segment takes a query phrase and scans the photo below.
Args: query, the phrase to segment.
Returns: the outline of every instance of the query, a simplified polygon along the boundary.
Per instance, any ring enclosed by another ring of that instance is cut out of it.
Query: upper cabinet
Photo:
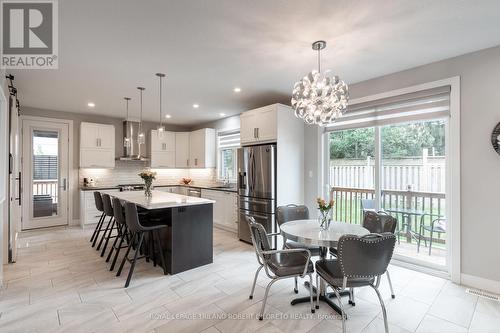
[[[277,138],[277,127],[278,109],[282,105],[276,104],[271,105],[248,111],[241,114],[241,124],[240,135],[241,144],[245,145],[270,142],[276,142]]]
[[[115,164],[115,129],[113,125],[82,122],[80,128],[80,168],[114,168]]]
[[[216,166],[215,157],[215,143],[215,129],[204,128],[204,129],[197,130],[190,133],[189,144],[189,166],[192,168],[212,168]]]
[[[188,132],[175,132],[175,168],[189,168],[189,163],[190,133]]]
[[[159,134],[158,130],[151,130],[151,142],[150,149],[151,165],[149,165],[153,168],[175,168],[176,166],[175,160],[176,142],[176,133],[172,132],[164,131],[163,133]]]

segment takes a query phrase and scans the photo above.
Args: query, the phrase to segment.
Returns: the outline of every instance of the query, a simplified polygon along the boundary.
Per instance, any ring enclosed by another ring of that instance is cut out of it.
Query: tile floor
[[[129,289],[123,289],[125,277],[116,278],[108,269],[108,265],[88,243],[92,230],[83,231],[78,228],[63,228],[22,233],[17,263],[4,267],[5,286],[0,292],[0,332],[208,332],[212,333],[241,332],[341,332],[341,321],[324,304],[314,315],[310,315],[308,303],[291,307],[290,300],[296,296],[292,290],[294,280],[284,280],[276,283],[271,290],[264,322],[255,319],[260,307],[266,280],[264,275],[260,277],[254,299],[249,301],[248,296],[256,264],[255,256],[250,246],[237,241],[234,234],[218,230],[214,232],[214,264],[172,276],[162,276],[160,269],[144,262],[139,263]],[[463,288],[442,279],[397,267],[391,265],[390,269],[397,298],[391,299],[386,280],[382,284],[381,291],[386,301],[391,332],[500,332],[500,303],[465,294]],[[349,332],[383,332],[380,307],[372,290],[364,289],[356,293],[356,307],[347,306],[349,317],[347,327]],[[283,319],[292,314],[303,318],[295,319]],[[305,289],[301,288],[300,294],[306,295]]]

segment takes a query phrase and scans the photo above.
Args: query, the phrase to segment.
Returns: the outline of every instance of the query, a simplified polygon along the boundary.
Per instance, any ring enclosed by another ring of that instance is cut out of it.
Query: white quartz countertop
[[[161,209],[196,205],[211,204],[215,203],[215,201],[207,199],[177,194],[154,190],[152,192],[152,196],[148,198],[145,196],[143,191],[126,191],[122,192],[110,191],[101,191],[101,193],[110,195],[111,197],[115,197],[121,200],[133,203],[146,209]]]

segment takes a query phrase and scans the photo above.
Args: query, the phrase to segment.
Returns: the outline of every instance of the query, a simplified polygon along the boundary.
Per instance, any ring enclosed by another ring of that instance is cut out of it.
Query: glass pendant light
[[[131,137],[129,137],[125,135],[123,142],[123,146],[126,148],[130,148],[131,146]],[[126,102],[126,119],[124,120],[128,121],[129,115],[129,101],[132,99],[128,97],[124,97],[124,99]]]
[[[161,73],[156,73],[156,76],[159,77],[159,125],[157,129],[158,131],[158,136],[159,138],[163,138],[165,128],[163,127],[162,122],[162,80],[165,76],[165,74]]]
[[[333,122],[344,114],[347,108],[349,97],[347,84],[337,76],[329,77],[321,72],[321,60],[320,53],[326,46],[326,41],[317,41],[312,44],[313,50],[318,51],[318,70],[313,70],[299,81],[295,83],[292,96],[291,103],[297,117],[302,118],[306,124],[316,124],[320,126],[325,126]]]
[[[145,144],[145,134],[143,131],[142,123],[143,107],[143,91],[146,89],[143,87],[137,87],[140,93],[140,119],[138,133],[138,144]]]

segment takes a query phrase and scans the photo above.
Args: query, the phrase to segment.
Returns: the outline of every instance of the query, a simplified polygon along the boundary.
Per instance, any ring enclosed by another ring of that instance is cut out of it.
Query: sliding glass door
[[[446,211],[445,207],[446,155],[445,146],[446,142],[445,119],[431,119],[387,124],[387,125],[335,130],[327,133],[329,151],[328,172],[329,184],[331,189],[330,194],[336,202],[334,213],[334,220],[350,223],[362,224],[363,210],[378,210],[383,211],[397,218],[398,222],[397,236],[398,240],[395,250],[395,258],[416,264],[446,271]]]

